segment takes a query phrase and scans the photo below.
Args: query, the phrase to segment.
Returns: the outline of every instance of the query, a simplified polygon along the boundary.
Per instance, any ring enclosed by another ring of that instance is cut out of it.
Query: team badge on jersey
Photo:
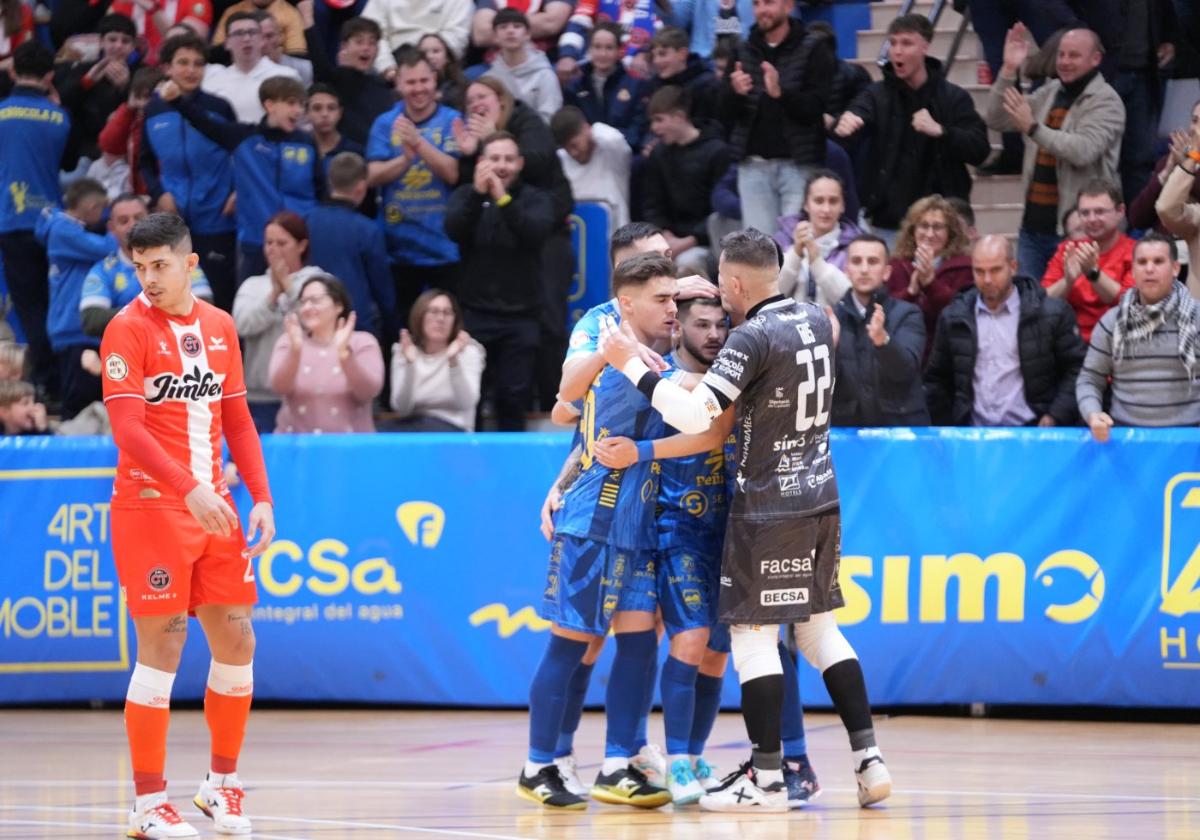
[[[188,357],[195,358],[202,352],[202,345],[200,340],[195,334],[187,333],[182,336],[181,341],[181,347],[183,351]]]
[[[128,366],[125,360],[119,355],[115,353],[111,353],[105,360],[105,370],[107,378],[113,381],[120,381],[125,379],[128,374]]]

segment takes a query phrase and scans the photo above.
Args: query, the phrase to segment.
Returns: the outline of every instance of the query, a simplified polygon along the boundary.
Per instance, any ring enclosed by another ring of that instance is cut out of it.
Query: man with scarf
[[[1026,200],[1019,234],[1018,261],[1021,274],[1041,278],[1062,237],[1061,222],[1085,183],[1097,177],[1115,182],[1125,122],[1125,106],[1117,93],[1098,72],[1104,53],[1099,37],[1089,29],[1070,29],[1060,38],[1056,62],[1057,80],[1049,81],[1027,97],[1021,92],[1019,74],[1031,48],[1025,27],[1019,22],[1009,32],[1005,40],[1003,66],[989,93],[984,117],[989,127],[998,131],[1019,131],[1032,141],[1026,144],[1023,171]]]
[[[1075,389],[1080,412],[1098,442],[1107,442],[1113,425],[1156,427],[1200,425],[1200,388],[1196,384],[1197,352],[1200,341],[1200,306],[1175,279],[1180,268],[1176,243],[1157,233],[1150,233],[1135,246],[1133,272],[1135,288],[1124,293],[1117,307],[1109,310],[1097,324]],[[1110,376],[1112,392],[1111,411],[1103,411],[1102,398]]]

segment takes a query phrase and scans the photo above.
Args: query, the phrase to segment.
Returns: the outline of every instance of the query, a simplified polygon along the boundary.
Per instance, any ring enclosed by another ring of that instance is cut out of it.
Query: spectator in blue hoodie
[[[14,50],[11,70],[15,83],[10,96],[0,101],[0,253],[3,259],[5,277],[20,324],[29,345],[33,382],[47,392],[58,393],[58,378],[53,354],[45,332],[49,300],[46,280],[48,269],[45,250],[34,235],[41,210],[58,206],[60,198],[58,176],[60,168],[74,168],[76,156],[68,113],[48,98],[54,63],[53,53],[40,42],[30,41]]]
[[[103,219],[107,203],[107,192],[102,184],[90,178],[83,178],[73,183],[65,192],[65,210],[47,208],[39,219],[36,235],[45,246],[49,263],[49,308],[46,327],[48,336],[58,364],[62,390],[62,417],[69,420],[93,402],[101,399],[101,384],[98,377],[82,369],[81,360],[84,350],[99,348],[99,340],[84,333],[79,309],[84,279],[93,265],[120,246],[111,234],[102,235],[89,232],[88,228],[97,226]]]
[[[110,205],[107,226],[108,231],[120,244],[119,249],[107,255],[93,266],[84,279],[79,304],[82,329],[86,335],[101,338],[109,321],[124,307],[134,300],[141,291],[141,285],[137,279],[128,245],[128,235],[135,225],[149,214],[142,197],[126,192],[114,199]],[[197,266],[191,273],[192,294],[211,302],[212,290],[202,270]]]
[[[458,123],[461,132],[462,114],[437,100],[437,75],[429,61],[417,50],[404,50],[398,59],[396,83],[403,100],[375,120],[368,139],[369,183],[382,189],[381,217],[391,260],[398,316],[402,324],[423,287],[454,288],[460,251],[443,228],[450,194],[460,181],[459,164],[460,151],[453,127]]]
[[[739,40],[747,38],[754,23],[753,0],[672,0],[673,25],[690,32],[690,51],[703,59],[710,59],[719,37],[731,37]]]
[[[640,152],[647,133],[646,105],[649,97],[649,83],[633,76],[626,71],[621,61],[621,30],[617,24],[608,21],[595,24],[589,35],[589,60],[581,66],[581,73],[565,87],[565,104],[577,106],[583,113],[589,124],[602,123],[620,130],[634,152]]]
[[[258,96],[267,114],[258,125],[231,123],[212,118],[203,108],[183,97],[175,82],[166,82],[160,90],[161,99],[168,102],[177,101],[180,114],[209,139],[232,152],[234,176],[238,189],[236,205],[239,281],[265,273],[266,265],[263,249],[263,233],[270,218],[280,210],[289,210],[303,216],[313,208],[324,194],[323,169],[317,144],[311,134],[297,129],[304,110],[306,93],[302,83],[290,77],[271,77],[260,85]]]
[[[194,251],[200,256],[200,265],[213,287],[213,303],[230,312],[237,286],[233,164],[230,152],[194,127],[182,114],[179,103],[186,102],[215,121],[234,125],[237,119],[228,101],[200,90],[206,63],[206,42],[188,33],[167,38],[160,48],[160,66],[181,93],[178,99],[170,103],[157,94],[147,103],[138,169],[158,210],[179,214],[190,227]]]
[[[359,329],[379,337],[392,335],[397,329],[395,292],[388,262],[387,248],[382,230],[375,222],[361,215],[357,210],[368,190],[368,166],[361,156],[352,152],[343,152],[329,160],[328,173],[330,199],[309,212],[306,220],[309,232],[310,260],[340,280],[349,294]]]

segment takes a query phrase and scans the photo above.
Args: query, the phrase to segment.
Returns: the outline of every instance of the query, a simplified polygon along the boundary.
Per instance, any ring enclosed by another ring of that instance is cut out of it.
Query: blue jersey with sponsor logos
[[[660,415],[641,392],[621,373],[607,365],[594,380],[585,397],[579,427],[583,443],[582,472],[566,493],[556,520],[556,532],[606,543],[619,548],[633,550],[654,549],[657,545],[655,510],[659,493],[659,463],[654,461],[642,461],[623,469],[608,469],[593,459],[595,443],[607,437],[624,436],[636,441],[663,437],[667,430]]]
[[[589,355],[597,349],[600,332],[601,322],[604,316],[609,316],[619,323],[620,319],[619,311],[617,302],[615,298],[592,307],[577,321],[571,332],[565,359],[569,360],[578,356]]]
[[[383,186],[380,215],[390,254],[395,260],[408,265],[443,265],[459,262],[458,248],[445,231],[445,216],[452,187],[436,176],[424,160],[418,159],[412,163],[400,178]],[[375,119],[367,141],[367,161],[387,161],[404,154],[404,148],[399,136],[392,130],[397,117],[405,114],[405,103],[401,102]],[[458,158],[460,153],[452,131],[452,122],[463,117],[457,110],[439,105],[435,112],[416,126],[422,137],[442,153]]]
[[[732,435],[729,440],[719,448],[683,458],[661,460],[659,511],[657,523],[660,551],[680,544],[705,547],[715,543],[717,551],[723,539],[728,511],[729,487],[729,472],[727,465],[736,444]],[[665,359],[672,368],[677,365],[672,354]],[[668,428],[668,434],[674,434],[675,430]]]
[[[132,302],[142,290],[136,276],[133,265],[121,251],[109,255],[94,265],[84,279],[79,305],[80,310],[96,307],[120,309]],[[190,278],[193,295],[212,301],[212,290],[204,272],[197,266],[191,273]]]

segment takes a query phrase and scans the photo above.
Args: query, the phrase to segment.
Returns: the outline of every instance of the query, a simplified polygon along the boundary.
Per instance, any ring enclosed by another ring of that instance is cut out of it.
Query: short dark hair
[[[718,60],[732,61],[736,56],[739,39],[735,36],[731,35],[718,35],[711,57],[714,63]]]
[[[340,107],[342,103],[340,95],[334,87],[326,83],[318,82],[310,86],[307,92],[307,96],[310,100],[314,96],[319,94],[331,96],[337,101]]]
[[[557,145],[563,146],[579,134],[588,123],[586,117],[578,107],[569,105],[562,108],[551,117],[550,124],[550,129]]]
[[[677,301],[677,319],[682,320],[685,315],[689,314],[694,307],[699,306],[708,306],[720,309],[722,305],[719,297],[706,297],[700,296]]]
[[[486,136],[479,142],[478,149],[478,155],[481,156],[485,153],[488,146],[496,142],[507,140],[512,142],[518,149],[518,153],[520,153],[520,145],[514,135],[507,131],[501,130],[497,130]]]
[[[589,47],[597,34],[601,32],[606,32],[613,35],[619,47],[625,34],[618,23],[610,20],[605,20],[596,23],[589,32],[587,40]]]
[[[1178,247],[1174,238],[1165,236],[1156,231],[1151,231],[1136,242],[1133,251],[1133,255],[1135,260],[1138,249],[1144,245],[1157,243],[1167,245],[1171,262],[1179,262],[1179,256]]]
[[[329,164],[328,171],[329,184],[332,191],[339,192],[346,192],[351,190],[360,183],[368,180],[368,166],[364,159],[355,152],[341,152],[333,157]]]
[[[817,180],[825,179],[835,181],[841,188],[844,198],[846,193],[846,189],[844,181],[839,174],[829,168],[822,168],[814,171],[810,174],[805,185],[804,199],[802,205],[807,202],[812,186]]]
[[[614,268],[611,283],[614,293],[628,286],[642,286],[655,277],[675,277],[675,264],[670,258],[654,253],[642,253],[631,257],[623,261]]]
[[[674,49],[687,49],[690,45],[690,37],[686,31],[680,27],[668,26],[661,29],[651,38],[650,45],[651,49],[658,47]]]
[[[297,297],[301,296],[306,288],[314,283],[320,283],[324,285],[328,294],[340,311],[338,317],[341,318],[348,317],[353,310],[351,298],[344,284],[334,276],[327,274],[317,274],[309,277],[302,284]]]
[[[376,41],[382,41],[382,31],[379,23],[370,18],[359,16],[345,21],[341,26],[339,32],[339,42],[343,43],[358,35],[363,34],[374,37]]]
[[[914,13],[899,16],[892,21],[887,30],[887,36],[903,33],[911,33],[919,35],[927,42],[932,42],[934,32],[932,24],[926,16]]]
[[[137,35],[136,27],[132,19],[125,15],[117,13],[107,13],[99,20],[96,31],[102,38],[106,33],[115,32],[123,34],[135,39]]]
[[[515,8],[507,6],[498,10],[495,15],[492,22],[492,28],[495,29],[502,25],[514,23],[520,24],[529,30],[530,26],[527,16]]]
[[[662,229],[652,223],[643,221],[635,221],[623,225],[614,231],[610,239],[610,264],[618,251],[632,246],[634,242],[662,234]]]
[[[947,202],[969,227],[974,227],[976,224],[976,217],[972,206],[968,200],[958,196],[948,196],[946,199]]]
[[[174,35],[163,41],[159,50],[159,65],[170,63],[178,51],[185,49],[197,52],[207,64],[207,46],[203,39],[192,33]]]
[[[858,243],[869,243],[881,245],[884,251],[885,260],[889,258],[890,254],[890,250],[886,241],[882,238],[874,234],[868,233],[860,233],[853,238],[846,246],[846,252],[848,253],[850,247]]]
[[[294,99],[303,103],[306,99],[306,92],[304,86],[298,79],[284,76],[274,76],[263,81],[259,88],[259,101],[264,104],[273,101],[285,101]]]
[[[395,52],[394,57],[396,61],[398,69],[405,68],[413,68],[418,66],[423,63],[436,75],[432,65],[426,56],[417,47],[409,45],[404,45]]]
[[[107,191],[103,184],[94,179],[85,177],[72,182],[67,188],[63,197],[64,206],[68,209],[75,209],[84,199],[99,195],[107,198]]]
[[[261,28],[261,23],[262,17],[258,12],[244,11],[238,11],[231,14],[225,21],[225,33],[227,38],[230,29],[236,23],[244,20],[248,20],[253,22]]]
[[[20,45],[13,52],[13,68],[16,78],[32,78],[41,79],[54,70],[54,53],[47,46],[36,40],[31,40]]]
[[[661,88],[653,94],[646,107],[647,116],[651,117],[660,114],[678,111],[683,113],[690,118],[692,105],[691,96],[687,90],[681,86],[668,85]]]
[[[1122,205],[1124,199],[1122,188],[1117,184],[1107,179],[1101,178],[1092,178],[1085,182],[1077,194],[1076,203],[1077,209],[1079,200],[1084,196],[1093,197],[1107,195],[1112,199],[1115,208]]]
[[[164,213],[153,213],[136,223],[129,234],[128,240],[129,252],[142,251],[165,246],[177,252],[190,252],[192,247],[189,229],[183,219],[174,214]]]
[[[728,233],[720,242],[721,256],[724,261],[761,269],[777,269],[780,265],[780,250],[772,237],[752,227]]]
[[[829,40],[831,49],[836,53],[837,49],[837,40],[835,31],[830,22],[823,20],[816,20],[806,24],[806,32],[824,35]]]

